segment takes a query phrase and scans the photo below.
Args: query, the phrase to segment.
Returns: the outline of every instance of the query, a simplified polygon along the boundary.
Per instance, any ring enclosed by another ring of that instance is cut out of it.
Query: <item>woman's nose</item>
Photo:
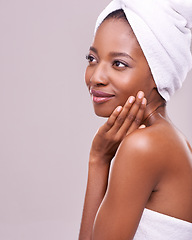
[[[108,83],[108,76],[106,66],[103,64],[98,64],[95,69],[90,79],[90,83],[93,85],[107,85]]]

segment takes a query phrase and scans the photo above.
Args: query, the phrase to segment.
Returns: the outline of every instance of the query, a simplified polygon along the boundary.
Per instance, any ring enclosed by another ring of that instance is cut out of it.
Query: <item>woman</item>
[[[173,9],[174,1],[152,1],[148,0],[122,1],[115,0],[102,12],[97,21],[95,37],[87,58],[89,63],[85,75],[86,83],[92,97],[95,113],[99,116],[108,117],[107,121],[98,131],[94,138],[90,152],[88,180],[79,240],[117,240],[142,239],[187,240],[192,239],[192,151],[190,146],[183,135],[173,126],[166,113],[166,101],[180,85],[190,66],[191,57],[189,47],[189,32],[183,29],[183,37],[186,41],[188,49],[174,47],[180,46],[181,42],[172,43],[173,39],[169,39],[169,32],[167,32],[169,43],[160,38],[157,32],[161,31],[160,25],[153,29],[154,22],[147,19],[150,11],[154,17],[162,12],[163,18],[169,11],[168,19],[159,19],[159,24],[164,21],[168,27],[174,22],[172,16],[177,21],[181,15],[175,9],[179,6],[179,1],[175,0],[175,5]],[[167,82],[162,78],[163,74],[161,68],[167,73],[166,77],[171,76]],[[182,51],[183,59],[178,60],[174,56]],[[179,60],[187,63],[182,62],[178,71],[177,70]],[[181,37],[180,29],[177,37]],[[144,128],[138,128],[144,123]],[[172,44],[176,51],[172,51]],[[164,52],[160,52],[163,45]],[[186,28],[186,23],[181,25]],[[176,34],[175,28],[172,35]],[[186,9],[192,6],[188,4]]]

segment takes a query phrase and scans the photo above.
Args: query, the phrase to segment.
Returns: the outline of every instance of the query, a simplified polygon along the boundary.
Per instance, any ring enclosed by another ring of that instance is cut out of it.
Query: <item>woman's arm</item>
[[[108,180],[108,176],[110,164],[101,164],[98,162],[90,161],[89,163],[88,176],[86,193],[85,197],[83,213],[82,217],[81,226],[79,237],[79,240],[91,240],[92,230],[95,217],[97,211],[102,201],[106,191]]]
[[[80,232],[79,236],[79,240],[89,240],[91,239],[94,220],[99,207],[102,201],[106,191],[108,183],[108,177],[110,166],[111,161],[115,154],[119,145],[125,136],[131,132],[138,128],[142,120],[146,104],[146,99],[136,97],[136,102],[134,97],[130,97],[123,108],[117,108],[112,114],[106,123],[100,128],[95,137],[93,141],[90,153],[89,166],[88,178],[82,219]]]
[[[129,240],[133,239],[135,233],[141,217],[143,210],[145,207],[152,192],[159,181],[164,168],[162,161],[160,152],[156,144],[150,134],[145,134],[149,131],[146,129],[136,131],[128,136],[122,143],[115,158],[113,166],[110,173],[108,188],[102,203],[100,207],[94,224],[93,235],[92,240],[115,240],[119,239],[124,240]]]

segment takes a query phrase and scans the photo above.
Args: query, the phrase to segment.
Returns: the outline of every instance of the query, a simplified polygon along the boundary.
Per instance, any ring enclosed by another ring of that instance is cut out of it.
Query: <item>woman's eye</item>
[[[120,68],[124,68],[129,66],[128,65],[120,61],[114,61],[113,66]]]
[[[89,55],[87,55],[86,58],[87,59],[89,63],[95,63],[96,61],[96,60],[93,56]]]

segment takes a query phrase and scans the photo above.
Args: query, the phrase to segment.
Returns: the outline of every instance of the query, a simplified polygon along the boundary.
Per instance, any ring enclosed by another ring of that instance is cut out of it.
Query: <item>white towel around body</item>
[[[145,208],[138,227],[135,235],[133,239],[134,240],[192,240],[192,223],[182,220],[154,211]]]

